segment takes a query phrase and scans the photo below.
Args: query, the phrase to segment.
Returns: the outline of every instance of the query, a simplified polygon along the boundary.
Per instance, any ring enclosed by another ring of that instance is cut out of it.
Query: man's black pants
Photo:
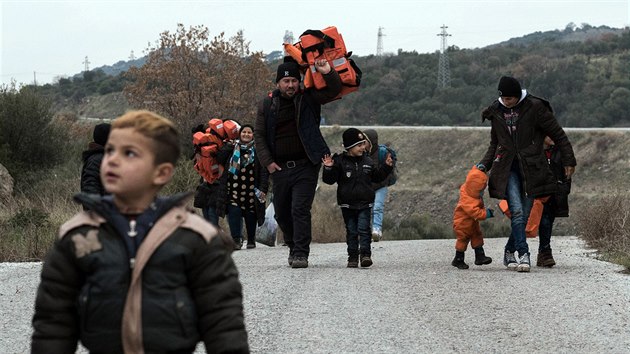
[[[311,209],[318,181],[321,164],[312,164],[308,159],[298,161],[279,164],[282,169],[271,174],[273,185],[273,202],[275,210],[275,216],[279,226],[283,233],[284,240],[290,250],[290,255],[297,257],[309,257],[311,238]]]

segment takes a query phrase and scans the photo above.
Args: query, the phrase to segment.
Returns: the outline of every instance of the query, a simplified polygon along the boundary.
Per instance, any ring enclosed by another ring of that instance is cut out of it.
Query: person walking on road
[[[307,268],[310,250],[311,236],[311,209],[316,189],[322,157],[331,153],[320,131],[321,105],[335,98],[340,92],[342,87],[339,75],[331,66],[326,59],[317,59],[314,66],[317,71],[322,74],[327,86],[320,90],[310,89],[302,90],[300,86],[301,77],[299,65],[287,57],[284,62],[278,66],[276,78],[276,90],[263,99],[259,106],[254,129],[256,151],[262,164],[270,173],[272,184],[273,201],[277,221],[289,250],[288,264],[293,268]]]
[[[371,256],[371,228],[370,224],[371,210],[374,202],[375,194],[371,184],[385,179],[392,172],[393,159],[388,155],[383,166],[379,169],[368,155],[364,153],[368,144],[364,133],[355,128],[349,128],[343,132],[343,140],[344,152],[333,156],[325,155],[322,161],[324,165],[322,177],[324,182],[331,185],[337,182],[337,202],[341,209],[346,229],[346,238],[348,257],[347,268],[357,268],[360,260],[361,267],[370,267],[373,263]]]
[[[511,218],[511,233],[504,251],[504,265],[509,269],[524,272],[530,272],[530,255],[525,232],[526,225],[534,198],[554,194],[557,189],[557,183],[549,167],[543,148],[543,142],[546,136],[551,137],[562,154],[562,164],[566,178],[570,179],[575,171],[576,161],[572,146],[565,132],[555,118],[549,102],[530,94],[521,88],[519,81],[513,77],[502,76],[498,84],[499,98],[482,112],[482,121],[489,120],[491,124],[490,143],[482,159],[476,166],[485,173],[491,171],[488,188],[490,197],[507,200]]]

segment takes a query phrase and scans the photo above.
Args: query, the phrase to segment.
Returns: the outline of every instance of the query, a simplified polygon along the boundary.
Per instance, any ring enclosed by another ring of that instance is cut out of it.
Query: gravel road
[[[574,237],[556,237],[552,240],[557,266],[551,269],[533,267],[531,273],[508,272],[502,265],[500,257],[505,239],[487,239],[485,249],[495,262],[482,267],[472,265],[472,250],[466,252],[470,270],[457,270],[449,264],[454,254],[454,240],[395,241],[374,243],[373,258],[375,263],[370,269],[346,269],[345,244],[316,244],[312,246],[309,269],[290,269],[286,263],[287,250],[284,246],[271,248],[261,245],[257,249],[237,251],[234,255],[244,288],[244,302],[251,352],[260,353],[500,353],[509,352],[630,353],[630,277],[620,273],[622,267],[596,260],[592,251],[585,249],[581,241]],[[41,263],[5,263],[0,265],[0,353],[28,353],[34,297]],[[530,240],[530,249],[537,250],[537,240]],[[197,352],[204,353],[200,345]]]

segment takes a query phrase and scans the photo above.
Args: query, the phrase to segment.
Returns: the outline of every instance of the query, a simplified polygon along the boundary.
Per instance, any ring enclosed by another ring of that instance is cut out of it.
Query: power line
[[[89,66],[90,62],[88,60],[88,56],[85,56],[85,58],[83,62],[84,66],[84,71],[87,72],[89,71]]]
[[[379,26],[378,30],[377,41],[377,49],[376,54],[377,56],[381,56],[384,54],[383,45],[383,37],[386,35],[381,31],[385,28]]]
[[[441,25],[442,32],[436,35],[442,37],[441,42],[441,48],[439,57],[438,78],[438,89],[450,87],[450,73],[449,60],[447,52],[447,37],[451,35],[446,32],[446,28],[449,26]]]

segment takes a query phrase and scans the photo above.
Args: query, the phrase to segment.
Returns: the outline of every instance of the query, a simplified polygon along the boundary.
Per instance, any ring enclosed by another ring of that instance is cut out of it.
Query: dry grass
[[[458,196],[458,189],[470,167],[480,159],[486,148],[490,130],[426,130],[397,128],[393,129],[379,129],[380,142],[390,142],[398,153],[398,183],[390,188],[389,200],[385,207],[384,232],[387,239],[452,238],[452,215]],[[53,171],[43,171],[28,178],[29,191],[18,191],[13,198],[0,206],[0,261],[40,259],[51,245],[59,226],[80,209],[70,198],[79,190],[80,150],[87,142],[87,129],[77,129],[76,148],[67,150],[75,154]],[[630,148],[630,132],[604,132],[570,131],[567,132],[575,148],[578,164],[569,201],[572,212],[570,218],[557,218],[553,235],[580,235],[586,239],[591,235],[601,235],[597,228],[587,228],[583,218],[593,222],[598,218],[604,223],[616,222],[613,217],[599,214],[603,208],[596,208],[588,218],[582,211],[610,203],[607,198],[616,194],[621,198],[630,190],[630,159],[626,153]],[[321,183],[312,210],[313,242],[345,242],[345,229],[335,195],[336,187]],[[198,178],[189,160],[182,160],[178,166],[175,180],[164,189],[163,195],[184,191],[194,191]],[[509,224],[505,218],[498,216],[482,224],[485,237],[504,237],[509,234]],[[333,152],[340,152],[342,127],[324,127],[322,130]],[[606,243],[618,238],[621,243],[625,236],[619,228],[609,231]],[[498,202],[486,196],[486,204],[492,208]],[[619,248],[615,244],[612,250]]]
[[[580,236],[587,242],[588,246],[598,250],[601,257],[605,260],[620,264],[630,270],[630,195],[613,194],[591,203],[578,211],[578,221],[580,232]]]

